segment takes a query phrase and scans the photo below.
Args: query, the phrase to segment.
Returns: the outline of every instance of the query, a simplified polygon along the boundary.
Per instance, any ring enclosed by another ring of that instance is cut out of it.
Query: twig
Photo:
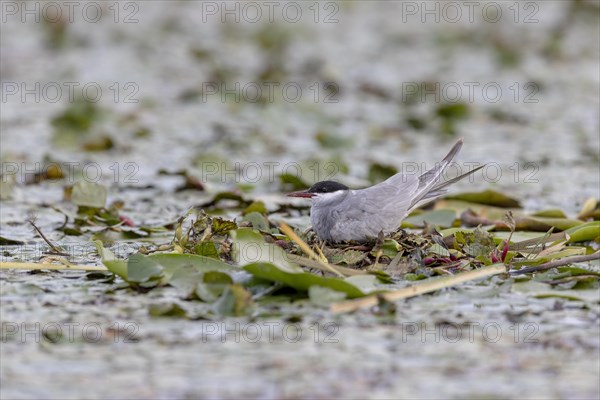
[[[590,255],[586,255],[567,257],[561,259],[548,262],[535,266],[514,271],[511,271],[511,275],[520,275],[532,272],[544,271],[550,269],[557,267],[575,263],[590,261],[600,259],[600,251]]]
[[[506,272],[506,267],[502,264],[495,264],[478,269],[457,274],[453,276],[437,278],[403,288],[399,290],[380,294],[372,295],[354,300],[335,303],[331,306],[330,310],[335,313],[350,312],[358,309],[370,307],[377,305],[380,299],[383,299],[390,302],[431,292],[444,288],[454,286],[469,281],[488,277]]]
[[[53,254],[65,256],[68,256],[69,254],[62,252],[60,248],[53,244],[34,223],[33,219],[28,219],[27,222],[29,222],[31,225],[43,240],[49,245],[53,252]]]
[[[331,265],[322,261],[312,249],[299,237],[295,233],[288,225],[281,221],[280,226],[280,230],[296,243],[308,256],[314,258],[316,262],[325,267],[328,271],[332,272],[340,277],[344,277],[344,275]]]

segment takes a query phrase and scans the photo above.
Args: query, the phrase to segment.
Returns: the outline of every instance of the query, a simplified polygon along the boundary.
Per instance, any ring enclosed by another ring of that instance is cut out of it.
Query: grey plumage
[[[330,242],[353,241],[361,242],[377,237],[380,232],[388,234],[397,230],[405,217],[415,209],[436,199],[446,193],[448,186],[479,170],[482,166],[448,181],[440,181],[442,175],[452,160],[460,150],[463,143],[462,138],[452,148],[446,157],[432,169],[419,176],[399,173],[376,185],[360,190],[352,190],[338,183],[329,181],[319,182],[306,191],[293,193],[289,196],[302,197],[310,197],[312,201],[311,218],[313,228],[320,239]]]

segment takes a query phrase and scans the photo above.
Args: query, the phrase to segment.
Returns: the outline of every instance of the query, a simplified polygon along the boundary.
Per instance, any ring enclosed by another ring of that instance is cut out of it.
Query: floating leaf
[[[521,208],[520,204],[517,200],[497,191],[491,190],[486,190],[481,192],[470,192],[462,193],[446,196],[446,199],[459,200],[475,203],[505,208]]]
[[[342,292],[331,289],[326,287],[318,286],[311,286],[308,292],[309,298],[312,303],[318,306],[325,307],[329,307],[332,303],[340,301],[346,299],[346,294]]]
[[[300,273],[304,270],[295,263],[291,262],[284,250],[279,246],[265,243],[263,236],[249,228],[240,228],[232,233],[232,238],[234,242],[233,253],[233,257],[236,262],[241,265],[262,262],[273,263],[286,272],[295,273]]]
[[[255,276],[269,281],[278,282],[302,292],[307,292],[311,286],[320,286],[329,288],[346,294],[348,298],[354,298],[363,296],[367,294],[353,284],[351,279],[358,276],[342,279],[325,277],[303,272],[292,272],[284,270],[273,264],[265,262],[257,262],[245,266],[242,268]],[[375,275],[362,275],[358,277],[368,277],[374,281],[377,279]]]
[[[127,278],[129,282],[144,283],[152,280],[156,280],[163,277],[163,267],[154,260],[146,256],[139,253],[130,256],[127,262]]]
[[[220,202],[224,200],[230,200],[236,202],[236,207],[246,206],[247,202],[242,196],[237,193],[231,192],[220,192],[215,195],[212,200],[209,201],[198,206],[200,208],[207,208],[214,207]]]
[[[175,270],[184,265],[190,265],[197,269],[199,272],[215,271],[230,272],[239,271],[239,268],[225,263],[219,260],[213,258],[190,254],[168,253],[160,253],[147,256],[150,259],[164,267],[164,277],[163,282],[168,282]]]
[[[442,132],[447,134],[452,135],[456,134],[456,128],[455,126],[457,121],[466,118],[469,114],[469,106],[465,103],[451,103],[447,104],[443,104],[438,107],[436,111],[437,116],[441,118],[441,128]]]
[[[76,205],[82,207],[87,207],[99,209],[104,207],[106,203],[107,193],[107,189],[102,185],[93,182],[85,181],[78,181],[73,187],[71,201]]]
[[[568,275],[566,276],[588,275],[593,275],[600,276],[600,272],[587,269],[573,266],[565,266],[561,267],[557,267],[558,271],[562,274],[563,273],[567,273]]]
[[[219,260],[219,254],[215,244],[213,241],[209,240],[210,241],[200,242],[194,246],[194,253],[198,255],[213,258]]]
[[[462,219],[462,214],[468,211],[472,211],[477,215],[488,220],[484,225],[489,225],[497,220],[501,220],[505,217],[507,210],[506,208],[497,207],[459,200],[442,199],[435,202],[433,210],[448,209],[454,210]],[[523,213],[517,209],[510,209],[513,213],[513,215],[517,217]]]
[[[0,236],[0,245],[5,246],[18,245],[22,245],[26,243],[23,241],[7,238]]]
[[[214,302],[221,296],[226,288],[234,283],[233,279],[228,274],[217,271],[210,271],[202,274],[202,279],[196,284],[195,293],[200,299],[206,302]]]
[[[243,210],[242,213],[244,215],[254,212],[257,212],[261,214],[266,215],[268,211],[263,201],[253,201],[250,205]]]
[[[236,316],[239,315],[243,315],[248,308],[252,305],[252,297],[250,293],[240,285],[231,285],[226,287],[221,296],[213,305],[213,310],[219,315],[225,316],[230,315]]]
[[[168,283],[177,289],[183,298],[188,298],[195,292],[197,284],[202,281],[203,273],[191,265],[183,265],[174,271]]]
[[[85,141],[82,145],[83,150],[92,152],[105,151],[114,148],[115,146],[113,139],[107,135],[97,135],[99,136],[92,137]]]
[[[258,212],[251,212],[243,217],[242,221],[246,221],[251,223],[253,228],[262,231],[269,231],[270,225],[269,227],[269,222],[266,217],[262,214]]]
[[[531,280],[524,282],[518,282],[513,284],[512,290],[516,292],[526,294],[536,298],[561,298],[569,300],[588,302],[595,304],[600,303],[600,291],[595,289],[589,290],[565,290],[555,289],[549,284]]]
[[[289,173],[279,174],[279,179],[281,183],[284,190],[298,190],[305,189],[311,185],[308,184],[299,177],[293,174]]]
[[[447,104],[443,104],[438,106],[436,113],[439,117],[446,119],[462,119],[467,117],[469,113],[469,106],[465,103],[449,103]]]
[[[600,219],[600,202],[595,198],[590,198],[583,204],[582,208],[577,217],[578,219],[585,220],[589,218],[593,218],[595,220]]]
[[[402,222],[402,226],[412,228],[419,227],[423,227],[426,223],[433,226],[446,227],[451,227],[456,219],[456,215],[454,211],[446,209],[440,209],[442,210],[427,211],[407,218]]]
[[[396,240],[390,239],[389,238],[384,240],[380,247],[382,251],[383,255],[391,258],[395,257],[402,247],[401,246]]]
[[[165,304],[154,304],[149,307],[149,315],[153,317],[178,317],[180,318],[188,316],[186,310],[182,308],[179,304],[175,303],[169,303]]]
[[[428,293],[441,289],[458,285],[459,284],[477,279],[486,278],[506,272],[506,267],[502,264],[495,264],[475,270],[464,272],[451,276],[437,277],[397,290],[381,294],[373,295],[360,299],[346,301],[334,304],[330,310],[335,313],[354,311],[361,308],[371,307],[379,304],[382,296],[385,300],[389,302],[397,301],[401,299],[413,297],[421,294]]]
[[[112,252],[104,247],[101,241],[97,240],[94,243],[99,254],[102,262],[107,268],[111,272],[119,276],[125,280],[129,279],[128,278],[128,266],[126,260],[118,260]]]
[[[565,231],[569,236],[568,243],[581,242],[590,241],[594,240],[600,243],[600,221],[594,221],[586,223],[571,228]]]
[[[517,229],[524,230],[532,230],[547,231],[553,227],[557,230],[563,231],[576,226],[583,224],[583,222],[579,220],[573,220],[565,218],[556,218],[534,217],[523,217],[517,219]]]
[[[223,235],[228,234],[232,230],[237,229],[237,224],[233,221],[223,219],[223,218],[216,217],[211,220],[211,227],[213,234],[218,235]]]
[[[100,120],[105,113],[96,103],[88,101],[82,97],[77,97],[64,112],[52,118],[50,122],[54,129],[53,136],[53,141],[54,145],[62,147],[69,146],[71,147],[80,145],[85,138],[91,133],[93,125]]]
[[[532,214],[532,216],[540,217],[557,218],[567,218],[567,216],[562,210],[558,209],[548,209],[546,210],[539,211],[537,212]]]

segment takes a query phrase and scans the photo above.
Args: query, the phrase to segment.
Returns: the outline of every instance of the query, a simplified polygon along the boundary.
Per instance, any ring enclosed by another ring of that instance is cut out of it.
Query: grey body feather
[[[314,229],[320,239],[331,242],[356,241],[360,242],[375,238],[382,232],[386,234],[396,231],[405,217],[413,210],[433,200],[446,193],[447,186],[473,173],[482,167],[478,168],[449,181],[439,182],[443,173],[463,145],[460,139],[453,147],[445,158],[433,168],[420,176],[397,174],[380,183],[368,188],[357,190],[341,190],[314,197],[311,209],[311,221]]]

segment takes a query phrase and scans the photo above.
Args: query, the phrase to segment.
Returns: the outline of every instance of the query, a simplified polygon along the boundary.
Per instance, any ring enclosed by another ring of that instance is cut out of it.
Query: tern
[[[329,242],[366,242],[378,237],[380,233],[387,234],[394,232],[400,227],[402,220],[414,210],[438,198],[447,192],[448,186],[472,174],[485,166],[481,166],[450,180],[442,181],[442,175],[464,144],[461,138],[452,148],[445,158],[432,169],[419,176],[399,173],[380,183],[367,188],[354,190],[336,181],[325,181],[317,182],[307,190],[286,194],[291,197],[309,198],[312,202],[310,213],[312,226],[319,239]]]

